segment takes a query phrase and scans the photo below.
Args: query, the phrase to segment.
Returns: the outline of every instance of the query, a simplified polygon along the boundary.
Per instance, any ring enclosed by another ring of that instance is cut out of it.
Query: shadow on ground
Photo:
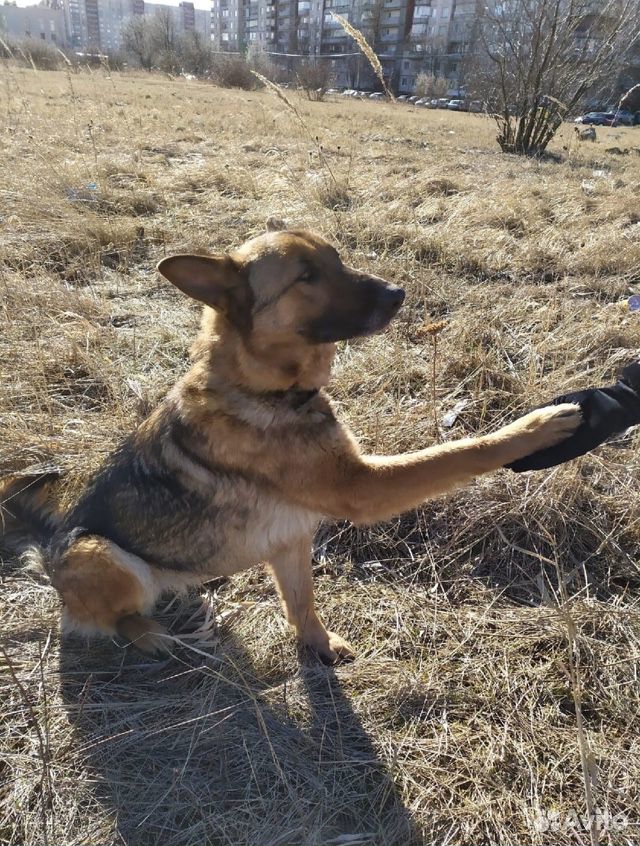
[[[242,846],[406,846],[422,842],[394,786],[393,775],[380,759],[345,690],[350,667],[325,668],[308,655],[300,655],[300,665],[271,669],[261,676],[242,644],[230,633],[224,631],[215,658],[207,658],[180,647],[172,659],[153,663],[129,649],[120,650],[113,644],[81,650],[73,639],[63,641],[60,662],[62,694],[74,732],[74,742],[82,750],[87,770],[96,781],[97,799],[113,820],[112,842],[129,846],[203,846],[207,844]]]

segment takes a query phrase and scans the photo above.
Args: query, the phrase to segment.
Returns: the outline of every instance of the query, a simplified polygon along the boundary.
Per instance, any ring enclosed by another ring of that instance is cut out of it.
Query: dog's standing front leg
[[[307,646],[316,652],[324,663],[333,664],[342,658],[350,658],[355,655],[350,644],[338,635],[326,630],[315,610],[311,562],[311,539],[303,539],[281,550],[271,557],[269,564],[280,596],[288,623],[293,626],[299,639]]]

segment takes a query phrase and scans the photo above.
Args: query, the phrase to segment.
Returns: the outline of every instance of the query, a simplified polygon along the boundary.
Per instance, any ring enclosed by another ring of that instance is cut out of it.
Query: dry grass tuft
[[[326,524],[316,539],[317,602],[330,627],[355,642],[359,657],[353,664],[329,671],[298,652],[281,619],[274,589],[260,568],[181,600],[169,599],[159,613],[176,637],[172,659],[153,663],[110,642],[91,645],[58,634],[58,597],[39,575],[15,559],[2,562],[0,601],[0,842],[8,844],[167,846],[402,846],[425,843],[573,844],[590,838],[580,819],[591,805],[602,820],[599,843],[630,844],[638,841],[640,768],[638,660],[640,656],[640,453],[635,432],[563,468],[522,476],[504,472],[372,530]],[[367,450],[392,453],[495,428],[553,394],[607,381],[640,350],[640,321],[625,302],[638,289],[640,156],[608,153],[607,148],[640,149],[637,130],[603,128],[588,150],[573,144],[571,127],[563,129],[551,160],[524,162],[496,151],[492,123],[482,116],[414,110],[367,102],[307,103],[287,91],[293,109],[265,92],[227,91],[201,83],[136,76],[33,71],[6,66],[0,135],[4,167],[0,196],[1,367],[0,473],[54,463],[67,471],[66,498],[183,372],[199,311],[155,275],[154,264],[169,251],[225,249],[258,232],[271,215],[319,230],[341,247],[348,261],[405,286],[407,303],[388,333],[341,347],[332,393]],[[335,183],[346,187],[349,209],[325,201]]]
[[[385,79],[381,63],[377,55],[366,39],[362,32],[355,27],[343,16],[333,11],[329,12],[348,35],[356,42],[367,59],[370,65],[380,82],[387,96],[393,102],[395,102],[395,98],[388,86]]]

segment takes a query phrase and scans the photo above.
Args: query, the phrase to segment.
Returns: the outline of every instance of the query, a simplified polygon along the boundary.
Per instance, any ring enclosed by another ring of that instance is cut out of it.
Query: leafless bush
[[[498,126],[498,143],[504,152],[533,155],[542,154],[561,125],[564,117],[587,97],[606,93],[609,99],[615,92],[616,79],[640,33],[640,6],[638,0],[609,0],[596,7],[591,0],[513,0],[513,2],[485,7],[478,25],[477,49],[470,61],[470,87],[473,94],[494,103],[494,116]]]
[[[424,73],[420,73],[417,78],[414,93],[420,97],[432,97],[437,98],[445,96],[449,87],[448,81],[441,77],[437,77],[432,74]]]
[[[1,39],[0,44],[0,58],[14,60],[17,64],[42,70],[54,70],[60,68],[65,61],[59,50],[45,42],[36,40],[14,41]]]
[[[233,88],[240,88],[246,90],[253,90],[256,86],[256,77],[252,74],[251,69],[244,57],[232,55],[217,54],[213,56],[212,63],[212,80],[219,86]]]
[[[323,100],[327,90],[331,85],[333,77],[329,64],[322,61],[318,61],[306,60],[301,63],[296,73],[297,84],[303,89],[310,100],[321,101]]]

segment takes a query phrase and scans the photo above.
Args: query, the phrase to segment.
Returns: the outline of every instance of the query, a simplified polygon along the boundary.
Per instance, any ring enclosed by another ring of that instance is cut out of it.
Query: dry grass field
[[[319,532],[315,557],[318,604],[329,626],[358,647],[356,662],[328,669],[296,650],[269,580],[260,568],[189,597],[168,598],[158,614],[176,636],[171,659],[155,663],[115,642],[60,638],[58,598],[41,575],[8,558],[0,568],[0,843],[12,846],[409,846],[413,844],[634,844],[640,841],[640,439],[634,433],[554,471],[517,475],[504,471],[387,524],[368,529],[326,524]],[[0,68],[0,304],[0,473],[54,463],[66,470],[66,498],[184,370],[199,311],[153,272],[156,261],[172,251],[221,250],[259,232],[270,214],[319,231],[338,244],[350,261],[407,287],[407,304],[385,335],[342,345],[331,393],[367,450],[394,452],[495,428],[556,393],[605,382],[640,351],[640,316],[629,312],[625,300],[640,287],[640,129],[598,129],[598,142],[578,144],[568,124],[542,162],[500,154],[489,118],[368,102],[308,103],[288,92],[297,113],[270,91],[249,93],[157,77],[17,70]],[[449,429],[442,420],[463,399],[467,403]],[[583,829],[588,806],[598,811],[598,825]],[[434,358],[433,321],[444,321]]]

